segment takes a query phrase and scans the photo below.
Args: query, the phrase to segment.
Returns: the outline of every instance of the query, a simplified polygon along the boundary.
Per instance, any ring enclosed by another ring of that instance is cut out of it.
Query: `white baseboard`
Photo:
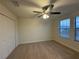
[[[45,41],[49,41],[53,39],[48,39],[50,40],[43,40],[31,41],[23,42],[19,43],[22,44],[33,43]]]

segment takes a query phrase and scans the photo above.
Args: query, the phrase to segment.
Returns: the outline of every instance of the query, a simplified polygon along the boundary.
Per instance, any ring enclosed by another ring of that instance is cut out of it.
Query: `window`
[[[78,41],[79,41],[79,16],[76,16],[75,21],[75,40]]]
[[[61,20],[59,23],[59,35],[64,38],[69,38],[70,26],[70,19],[68,17],[67,19]]]

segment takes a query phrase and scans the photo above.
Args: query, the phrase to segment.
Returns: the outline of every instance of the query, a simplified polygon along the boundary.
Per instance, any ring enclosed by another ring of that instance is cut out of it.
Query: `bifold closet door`
[[[6,59],[6,58],[12,51],[15,47],[15,21],[12,20],[2,15],[0,15],[0,59]]]

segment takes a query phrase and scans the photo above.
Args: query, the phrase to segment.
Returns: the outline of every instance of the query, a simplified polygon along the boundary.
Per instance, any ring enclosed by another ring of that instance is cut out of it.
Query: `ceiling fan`
[[[50,15],[57,14],[61,14],[61,12],[51,12],[50,9],[51,9],[55,6],[52,4],[48,5],[47,5],[43,7],[42,8],[43,11],[42,12],[40,11],[32,11],[35,13],[40,15],[37,17],[42,17],[42,15],[44,19],[50,18],[49,17],[49,13]],[[49,12],[46,12],[48,8],[49,8]]]

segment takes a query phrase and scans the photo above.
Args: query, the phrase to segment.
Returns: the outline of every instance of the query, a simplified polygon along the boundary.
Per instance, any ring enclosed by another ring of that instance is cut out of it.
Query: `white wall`
[[[48,24],[45,24],[41,23],[45,21],[40,22],[42,21],[38,21],[41,19],[35,18],[22,18],[24,19],[20,19],[19,22],[19,37],[20,41],[22,44],[25,43],[30,43],[35,42],[44,41],[51,40],[50,28],[50,24],[46,23]]]
[[[7,8],[6,8],[2,5],[0,3],[0,59],[6,59],[7,57],[13,50],[18,44],[17,33],[17,28],[16,23],[17,25],[16,21],[17,23],[16,18]],[[7,15],[9,17],[6,17]],[[2,15],[3,13],[4,15]],[[6,16],[4,16],[5,14]]]

